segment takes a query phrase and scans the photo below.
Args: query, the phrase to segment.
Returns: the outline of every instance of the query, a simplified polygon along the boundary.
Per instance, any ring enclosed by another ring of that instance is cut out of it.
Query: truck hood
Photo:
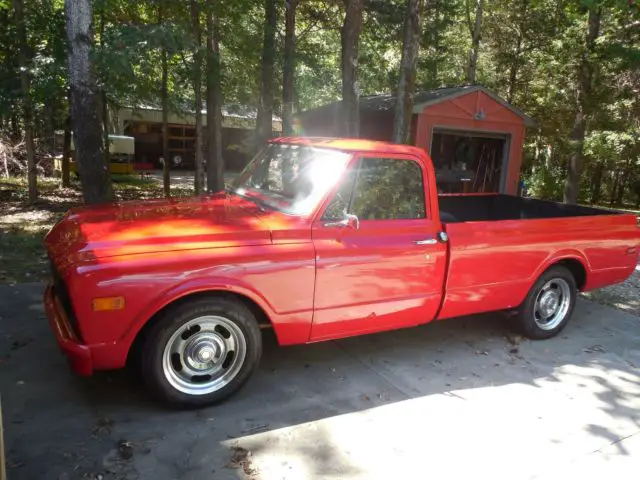
[[[71,209],[53,228],[45,238],[45,244],[52,260],[62,268],[64,264],[73,264],[84,261],[116,256],[149,253],[235,246],[271,244],[270,228],[260,217],[260,210],[254,203],[240,197],[220,193],[214,195],[181,199],[134,201]]]

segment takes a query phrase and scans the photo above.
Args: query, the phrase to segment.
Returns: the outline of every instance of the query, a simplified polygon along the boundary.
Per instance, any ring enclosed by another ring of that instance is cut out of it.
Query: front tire
[[[542,274],[534,284],[520,308],[516,318],[517,326],[521,333],[531,339],[543,339],[550,338],[560,333],[569,321],[574,308],[577,295],[576,281],[572,273],[565,267],[558,265],[550,268]]]
[[[176,406],[187,408],[203,407],[225,400],[243,386],[258,366],[262,350],[262,344],[259,326],[254,314],[241,302],[231,297],[213,297],[190,301],[166,310],[146,335],[142,347],[140,364],[144,380],[153,393],[162,400]]]

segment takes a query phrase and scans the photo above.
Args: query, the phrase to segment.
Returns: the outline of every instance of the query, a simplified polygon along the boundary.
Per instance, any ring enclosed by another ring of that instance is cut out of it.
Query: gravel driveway
[[[640,263],[630,278],[624,282],[584,294],[586,297],[603,304],[609,305],[640,317]]]

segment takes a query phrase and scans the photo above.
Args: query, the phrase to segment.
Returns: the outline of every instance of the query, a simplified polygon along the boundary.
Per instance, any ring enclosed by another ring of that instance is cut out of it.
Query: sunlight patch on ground
[[[27,210],[25,211],[18,211],[14,213],[10,212],[4,215],[0,216],[0,227],[11,228],[20,228],[21,230],[34,232],[40,230],[44,227],[49,227],[53,224],[54,220],[58,216],[52,212],[33,210]]]
[[[297,479],[361,479],[418,478],[485,478],[484,471],[492,478],[524,478],[521,474],[547,473],[550,466],[585,460],[591,453],[599,451],[640,430],[640,376],[636,370],[625,371],[608,367],[609,361],[605,358],[600,362],[562,366],[531,384],[515,383],[454,391],[414,398],[369,409],[222,442],[227,447],[239,446],[250,451],[252,466],[259,478]]]

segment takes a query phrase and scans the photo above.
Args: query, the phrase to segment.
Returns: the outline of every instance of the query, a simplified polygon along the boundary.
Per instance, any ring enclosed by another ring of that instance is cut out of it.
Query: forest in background
[[[166,0],[0,0],[0,140],[0,175],[21,174],[29,176],[29,198],[37,199],[37,173],[52,156],[54,132],[74,130],[81,171],[85,202],[101,201],[110,197],[110,183],[102,155],[109,107],[137,104],[161,105],[166,113],[195,109],[195,104],[207,104],[207,123],[219,127],[199,131],[208,138],[207,179],[201,168],[196,177],[196,192],[220,188],[223,168],[219,132],[221,105],[237,103],[258,108],[255,146],[270,136],[271,112],[283,117],[284,134],[291,133],[294,113],[342,99],[346,133],[355,134],[357,96],[394,92],[398,95],[394,140],[406,139],[406,111],[410,111],[411,91],[474,83],[483,84],[534,118],[538,126],[528,129],[522,175],[531,195],[557,200],[631,207],[640,205],[640,5],[632,0],[193,0],[179,2]]]

